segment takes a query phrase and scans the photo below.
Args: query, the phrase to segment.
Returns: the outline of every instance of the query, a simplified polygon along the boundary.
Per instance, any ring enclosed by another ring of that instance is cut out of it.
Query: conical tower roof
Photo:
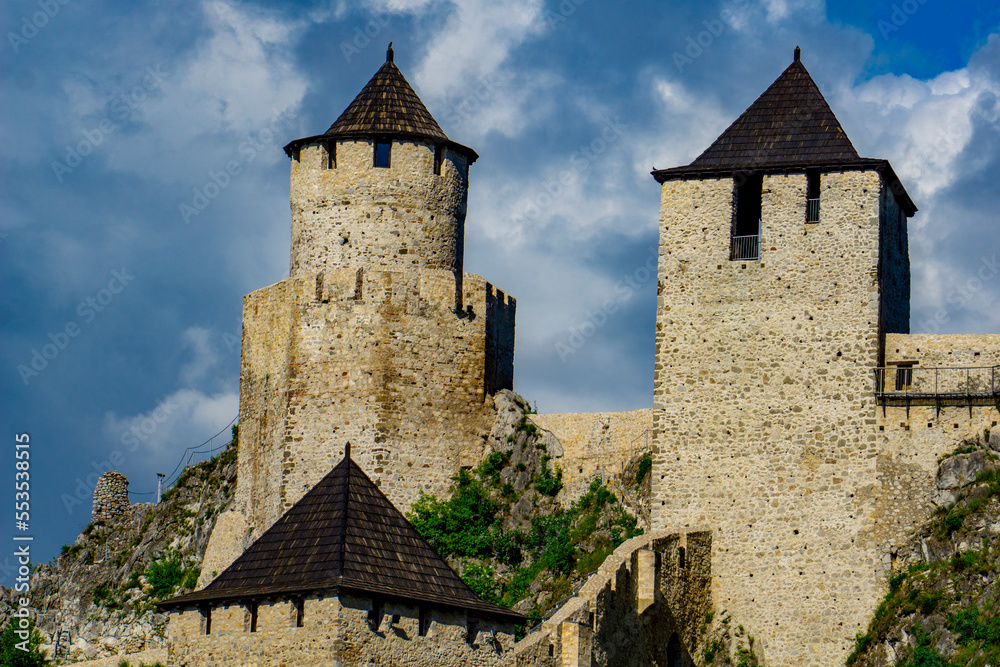
[[[808,168],[827,170],[873,169],[881,172],[892,184],[908,216],[917,210],[886,160],[860,157],[826,100],[800,59],[800,49],[796,47],[793,61],[782,73],[706,150],[687,166],[652,171],[654,177],[660,181],[723,175],[739,171],[763,171],[767,172],[798,171]]]
[[[301,145],[323,138],[404,138],[425,140],[438,144],[445,144],[468,156],[471,164],[478,156],[472,149],[453,142],[448,138],[394,62],[394,53],[390,42],[385,62],[350,104],[324,134],[293,141],[285,149],[289,154]]]
[[[383,596],[472,611],[485,616],[523,623],[523,615],[483,600],[472,591],[351,459],[348,446],[344,459],[306,494],[232,564],[204,589],[158,603],[164,609],[231,600],[242,600],[341,589],[364,595]]]

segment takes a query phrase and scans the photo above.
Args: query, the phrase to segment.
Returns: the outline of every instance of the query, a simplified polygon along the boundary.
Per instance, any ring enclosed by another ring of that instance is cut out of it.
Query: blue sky
[[[795,45],[862,156],[889,158],[921,211],[910,223],[914,332],[1000,333],[1000,275],[978,282],[976,272],[1000,251],[998,170],[1000,158],[1000,10],[994,2],[824,2],[811,0],[610,3],[593,0],[381,0],[313,3],[200,0],[141,2],[34,0],[3,3],[0,14],[5,36],[0,52],[0,277],[0,374],[7,473],[0,472],[0,498],[13,499],[13,435],[27,431],[32,438],[33,526],[37,560],[45,561],[89,522],[90,496],[97,473],[114,466],[128,476],[136,492],[153,491],[156,471],[172,471],[183,451],[224,428],[237,415],[242,295],[287,277],[289,256],[288,160],[280,148],[289,140],[325,131],[384,60],[385,45],[393,40],[398,65],[451,138],[476,149],[482,157],[472,168],[465,265],[518,298],[515,388],[544,412],[634,409],[651,406],[655,283],[644,269],[657,243],[658,187],[648,171],[690,162],[788,66]],[[611,297],[617,311],[603,318],[598,307]],[[552,183],[567,169],[572,181],[556,190]],[[180,205],[204,205],[185,220]],[[240,173],[221,176],[231,161]]]

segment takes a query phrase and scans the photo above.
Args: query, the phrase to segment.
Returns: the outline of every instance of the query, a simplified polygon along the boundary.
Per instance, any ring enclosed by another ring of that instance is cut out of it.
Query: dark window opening
[[[441,174],[442,163],[444,159],[444,146],[439,144],[435,146],[434,166],[433,171],[434,174],[439,175]]]
[[[684,547],[679,547],[678,552],[678,567],[681,569],[685,569],[686,563],[686,553]]]
[[[429,629],[431,617],[429,610],[420,607],[418,622],[418,632],[419,636],[427,636]]]
[[[254,634],[257,630],[258,612],[258,603],[251,603],[249,607],[250,618],[249,625],[249,631]]]
[[[300,162],[300,150],[301,149],[297,148],[292,150],[292,159],[296,162]]]
[[[554,646],[553,644],[549,644],[548,649],[548,655],[551,657],[555,656],[554,655]]]
[[[326,162],[325,169],[332,169],[336,168],[336,141],[330,140],[325,143],[326,155]]]
[[[478,622],[473,619],[467,619],[466,636],[466,641],[470,646],[474,645],[476,639],[478,634]]]
[[[393,614],[391,618],[392,618],[392,624],[397,624],[400,622],[401,618],[399,614]]]
[[[295,610],[295,626],[300,628],[304,626],[304,598],[299,598],[294,602]]]
[[[683,658],[680,641],[678,636],[675,632],[670,638],[667,649],[667,667],[682,667],[682,658]]]
[[[820,210],[820,173],[817,171],[806,171],[807,183],[807,223],[815,223],[819,222]]]
[[[912,366],[898,366],[896,370],[895,387],[896,391],[910,390],[912,383]]]
[[[381,601],[373,600],[372,607],[368,614],[368,623],[369,627],[372,632],[377,632],[381,624],[383,613],[383,605]]]
[[[211,608],[202,608],[203,621],[205,630],[204,635],[211,635]]]
[[[389,168],[391,161],[391,143],[387,142],[376,142],[374,146],[374,167],[379,168]]]
[[[731,260],[759,260],[760,235],[762,202],[762,174],[740,173],[735,178],[734,206],[732,232]]]

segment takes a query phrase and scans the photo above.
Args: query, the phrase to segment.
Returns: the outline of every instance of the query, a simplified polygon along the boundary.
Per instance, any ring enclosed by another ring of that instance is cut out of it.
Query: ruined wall
[[[878,433],[881,443],[877,464],[880,493],[878,502],[876,535],[885,560],[935,509],[935,478],[939,459],[969,441],[983,442],[985,430],[996,431],[1000,413],[996,404],[962,405],[960,401],[950,401],[940,406],[926,400],[915,400],[912,405],[888,405],[877,410]],[[911,335],[895,334],[886,337],[886,364],[892,365],[902,361],[917,361],[910,372],[913,391],[933,390],[934,385],[943,393],[959,392],[967,381],[975,391],[986,391],[990,382],[1000,389],[1000,335]],[[895,373],[890,368],[884,380],[885,391],[895,392]],[[936,369],[961,368],[961,370],[931,370]]]
[[[93,497],[92,514],[92,521],[106,521],[113,520],[131,511],[132,507],[128,497],[128,480],[126,476],[116,471],[109,471],[101,476],[96,484]]]
[[[180,667],[226,667],[251,663],[261,667],[280,667],[284,665],[340,664],[344,667],[364,667],[371,664],[429,667],[445,665],[463,665],[469,667],[489,667],[500,664],[513,646],[513,626],[474,618],[471,639],[467,635],[470,625],[465,613],[434,609],[427,610],[429,621],[425,637],[419,634],[419,608],[386,600],[383,604],[383,615],[376,628],[368,624],[368,611],[373,608],[371,599],[345,595],[340,597],[311,597],[305,601],[302,627],[296,627],[295,607],[286,600],[259,603],[256,632],[250,632],[250,615],[247,606],[236,604],[214,608],[211,613],[211,634],[205,635],[205,617],[197,608],[171,612],[168,628],[168,665]]]
[[[574,498],[584,493],[592,480],[601,476],[602,468],[607,475],[620,475],[624,465],[632,456],[651,449],[652,408],[618,413],[586,413],[532,414],[528,417],[535,425],[552,433],[563,445],[563,455],[554,460],[562,468],[564,486],[568,497]]]
[[[342,140],[335,142],[335,167],[327,169],[327,149],[317,144],[305,146],[291,165],[291,207],[292,211],[291,276],[339,268],[380,268],[395,270],[445,269],[461,277],[463,263],[464,224],[467,204],[468,164],[463,155],[448,150],[439,175],[434,173],[434,148],[432,144],[397,140],[392,142],[390,169],[373,167],[373,145],[371,140]]]
[[[876,498],[876,405],[868,374],[878,361],[880,176],[873,171],[823,175],[821,223],[805,224],[806,179],[803,173],[764,177],[760,261],[729,261],[733,179],[666,182],[662,190],[654,411],[653,525],[709,525],[713,531],[713,599],[747,621],[769,648],[769,664],[824,666],[841,662],[879,599],[885,579],[873,534]]]
[[[711,610],[712,535],[710,531],[679,532],[663,529],[646,536],[634,538],[621,544],[572,599],[538,629],[513,647],[517,667],[642,667],[656,665],[674,665],[673,659],[680,659],[682,667],[691,667],[700,641],[706,612]]]
[[[248,296],[245,305],[244,370],[241,391],[241,419],[252,425],[245,433],[241,425],[239,502],[255,535],[259,535],[339,461],[349,440],[353,457],[400,510],[405,512],[422,491],[441,495],[460,466],[479,463],[495,414],[487,393],[487,332],[491,325],[487,304],[500,300],[495,289],[479,276],[466,275],[463,282],[465,310],[455,314],[453,274],[445,270],[412,272],[343,269],[294,277]],[[514,298],[506,297],[506,306],[513,314]],[[505,375],[512,375],[510,354]],[[268,428],[260,426],[265,414]]]

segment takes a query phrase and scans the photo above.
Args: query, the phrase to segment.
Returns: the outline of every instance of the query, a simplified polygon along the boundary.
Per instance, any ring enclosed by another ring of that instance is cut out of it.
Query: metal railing
[[[818,223],[820,219],[820,198],[809,198],[807,201],[807,223]]]
[[[736,236],[732,237],[731,253],[730,260],[759,260],[760,256],[760,234],[755,235],[741,236]]]
[[[907,365],[874,368],[874,392],[879,399],[897,399],[930,398],[942,399],[955,398],[993,398],[1000,397],[1000,366],[988,367],[924,367]]]

